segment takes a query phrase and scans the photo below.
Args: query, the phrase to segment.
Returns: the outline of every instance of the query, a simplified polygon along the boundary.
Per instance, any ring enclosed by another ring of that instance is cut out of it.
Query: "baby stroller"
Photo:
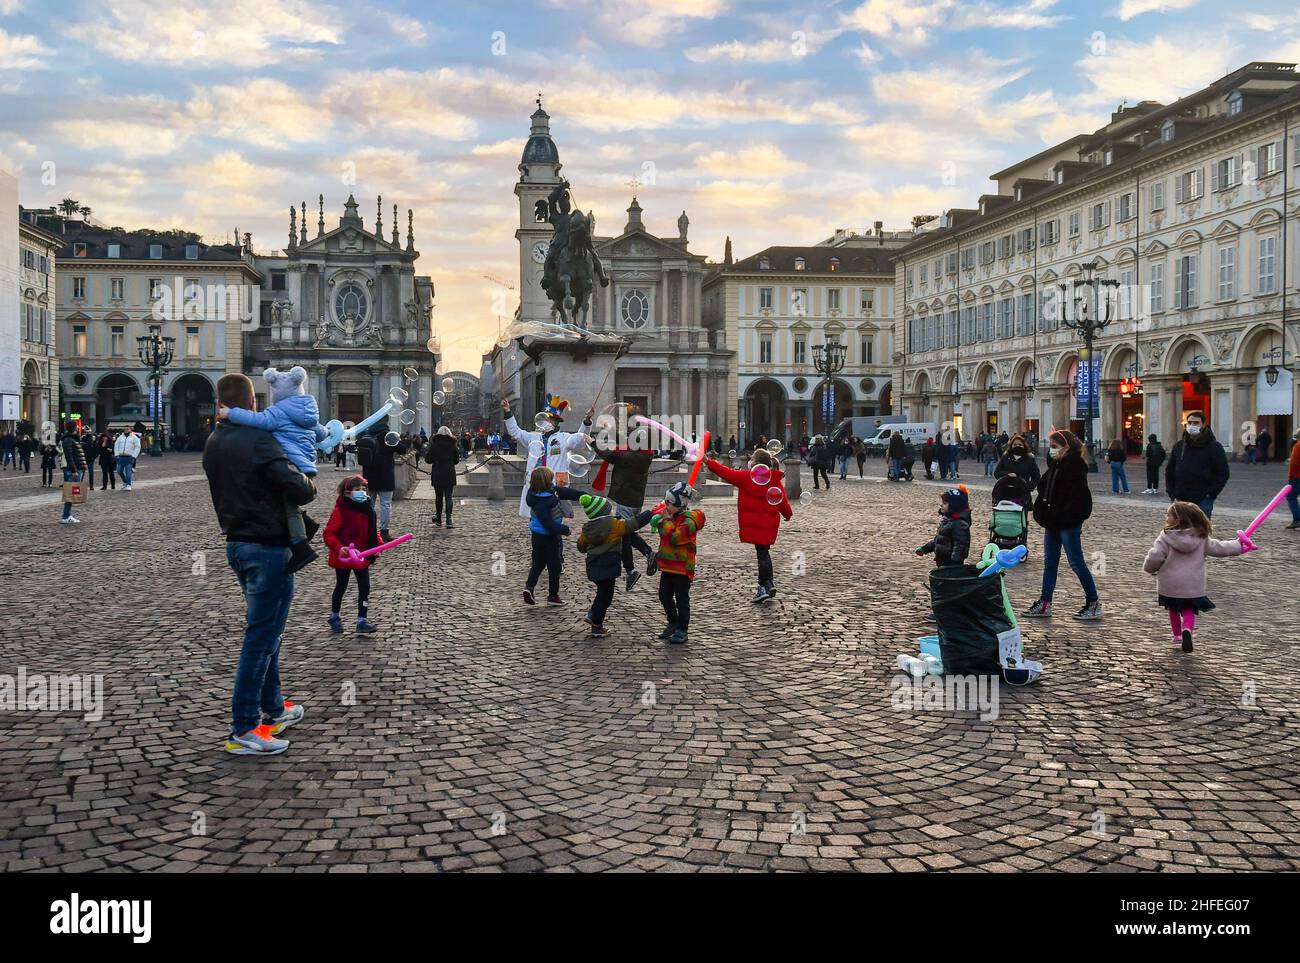
[[[1028,544],[1028,527],[1030,492],[1024,480],[1015,476],[1007,475],[997,481],[991,494],[992,508],[989,526],[989,541],[1002,549],[1008,549]]]

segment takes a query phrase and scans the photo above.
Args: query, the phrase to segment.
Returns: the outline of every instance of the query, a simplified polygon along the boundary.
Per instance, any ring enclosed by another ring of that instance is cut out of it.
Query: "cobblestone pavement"
[[[708,504],[689,644],[672,650],[654,638],[662,624],[653,578],[615,600],[608,639],[589,641],[579,622],[591,592],[572,551],[562,610],[528,609],[518,602],[528,536],[511,503],[459,506],[455,531],[432,529],[428,502],[397,503],[393,529],[418,535],[376,568],[372,612],[383,628],[379,636],[329,635],[325,621],[332,578],[320,563],[302,576],[283,650],[285,692],[308,710],[287,754],[267,759],[232,758],[221,751],[243,609],[202,481],[179,481],[91,498],[80,526],[57,526],[57,509],[26,508],[3,515],[7,548],[0,561],[9,589],[0,673],[102,673],[106,704],[102,719],[86,722],[80,712],[5,711],[0,720],[0,869],[205,871],[269,867],[307,871],[588,870],[1276,870],[1300,868],[1300,744],[1296,723],[1300,660],[1292,640],[1300,610],[1294,590],[1300,535],[1271,518],[1249,558],[1211,561],[1210,592],[1220,607],[1202,619],[1195,654],[1177,652],[1139,561],[1159,526],[1160,504],[1105,499],[1084,533],[1108,615],[1089,625],[1064,616],[1082,601],[1070,571],[1063,568],[1056,620],[1024,624],[1028,656],[1044,661],[1048,674],[1029,689],[1001,689],[996,720],[974,711],[919,711],[891,706],[895,656],[927,632],[926,562],[910,554],[934,529],[936,487],[840,483],[797,508],[774,551],[780,597],[767,608],[752,607],[753,551],[737,542],[734,504]],[[1032,560],[1008,578],[1018,608],[1033,601],[1041,569]],[[976,532],[988,522],[987,495],[975,494]],[[162,463],[178,479],[197,470],[180,458]]]

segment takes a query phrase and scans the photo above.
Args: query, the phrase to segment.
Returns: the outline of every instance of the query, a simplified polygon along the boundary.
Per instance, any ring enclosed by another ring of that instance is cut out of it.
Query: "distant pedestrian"
[[[984,464],[985,472],[986,477],[993,476],[1000,454],[996,443],[992,437],[987,437],[983,444],[981,453]]]
[[[1160,488],[1160,470],[1167,457],[1166,452],[1155,433],[1150,433],[1145,451],[1147,487],[1142,494],[1159,494]]]
[[[114,450],[117,472],[124,482],[123,491],[131,491],[135,465],[141,449],[140,437],[135,433],[133,429],[127,428],[120,433],[114,444]]]
[[[1127,451],[1122,439],[1114,439],[1106,451],[1105,457],[1110,466],[1111,474],[1112,493],[1126,495],[1130,493],[1126,472]]]
[[[104,433],[99,436],[96,444],[101,472],[101,490],[105,490],[110,486],[116,491],[115,457],[113,443],[108,434]]]
[[[59,466],[60,449],[57,444],[49,444],[43,446],[41,450],[42,487],[52,487],[54,483],[54,472]]]
[[[442,526],[445,508],[446,528],[454,527],[452,519],[453,495],[456,482],[456,466],[460,459],[458,447],[450,429],[446,426],[440,426],[430,441],[424,455],[425,462],[431,466],[430,472],[431,482],[435,495],[435,525]]]
[[[86,467],[85,454],[79,438],[72,423],[67,422],[60,443],[63,460],[63,483],[83,480]],[[73,505],[65,500],[63,503],[62,524],[76,524],[80,521],[73,514]]]
[[[1269,452],[1272,442],[1272,437],[1266,428],[1260,430],[1256,437],[1256,445],[1261,463],[1267,464],[1269,459]]]
[[[1227,483],[1230,473],[1225,451],[1206,424],[1204,414],[1198,410],[1187,414],[1183,438],[1175,444],[1169,458],[1166,470],[1166,492],[1171,500],[1189,501],[1199,506],[1208,517],[1212,516],[1215,501]]]
[[[36,450],[37,445],[33,438],[28,434],[24,434],[19,440],[16,448],[19,460],[25,473],[30,473],[31,469],[31,454]]]

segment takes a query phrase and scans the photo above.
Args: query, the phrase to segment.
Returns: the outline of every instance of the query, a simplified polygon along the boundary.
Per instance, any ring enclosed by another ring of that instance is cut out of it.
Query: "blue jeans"
[[[82,479],[82,473],[66,467],[63,470],[63,482],[78,481]],[[62,517],[66,519],[72,515],[72,504],[68,502],[63,502],[63,508]]]
[[[1286,498],[1289,507],[1291,512],[1293,522],[1300,522],[1300,478],[1293,478],[1288,480],[1291,487],[1291,491]]]
[[[839,457],[839,470],[841,479],[845,478],[848,470],[849,456],[843,455]]]
[[[900,473],[900,462],[898,459],[890,458],[886,461],[888,462],[887,477],[892,480],[898,480]]]
[[[376,496],[378,512],[378,529],[385,530],[389,528],[391,508],[394,493],[391,490],[386,492],[377,492]]]
[[[948,457],[948,473],[950,476],[954,476],[958,474],[959,464],[959,457],[954,447]]]
[[[1212,514],[1215,502],[1214,498],[1207,497],[1202,499],[1199,505],[1205,513],[1207,517],[1212,517]]]
[[[132,481],[134,461],[131,457],[124,455],[118,455],[116,459],[117,472],[127,486],[131,485]]]
[[[985,471],[986,476],[993,476],[997,463],[997,459],[990,459],[986,458],[984,461]]]
[[[1116,461],[1110,462],[1112,489],[1112,493],[1118,493],[1121,489],[1121,483],[1124,493],[1129,493],[1129,487],[1126,475],[1126,467],[1124,462]]]
[[[258,726],[266,718],[278,716],[285,710],[280,687],[279,659],[281,639],[294,593],[294,576],[285,572],[290,554],[288,548],[240,542],[227,542],[227,559],[238,580],[246,601],[246,626],[232,694],[232,733],[242,734]]]
[[[1081,540],[1081,525],[1073,528],[1061,530],[1044,529],[1044,566],[1041,595],[1044,600],[1051,601],[1056,585],[1061,550],[1064,546],[1068,562],[1078,578],[1085,593],[1085,602],[1090,603],[1098,599],[1098,591],[1084,556]]]

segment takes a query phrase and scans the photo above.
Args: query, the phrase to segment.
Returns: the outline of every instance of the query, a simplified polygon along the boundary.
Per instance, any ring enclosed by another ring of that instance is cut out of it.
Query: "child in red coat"
[[[346,478],[338,487],[338,497],[322,537],[329,550],[328,565],[336,571],[336,583],[332,598],[332,610],[329,620],[331,631],[337,634],[342,632],[340,609],[351,571],[355,576],[358,589],[358,615],[355,629],[359,633],[374,633],[378,628],[366,618],[370,591],[369,569],[376,556],[367,557],[359,568],[351,568],[340,564],[339,551],[350,545],[360,552],[379,545],[376,514],[366,488],[367,482],[361,475]]]
[[[706,460],[706,467],[717,477],[737,487],[740,541],[756,546],[759,584],[752,602],[765,603],[775,596],[774,579],[770,548],[776,540],[781,518],[791,519],[793,513],[782,482],[783,472],[776,467],[774,457],[766,450],[760,447],[751,456],[747,470],[731,469],[712,459]],[[755,470],[762,465],[764,470]]]

